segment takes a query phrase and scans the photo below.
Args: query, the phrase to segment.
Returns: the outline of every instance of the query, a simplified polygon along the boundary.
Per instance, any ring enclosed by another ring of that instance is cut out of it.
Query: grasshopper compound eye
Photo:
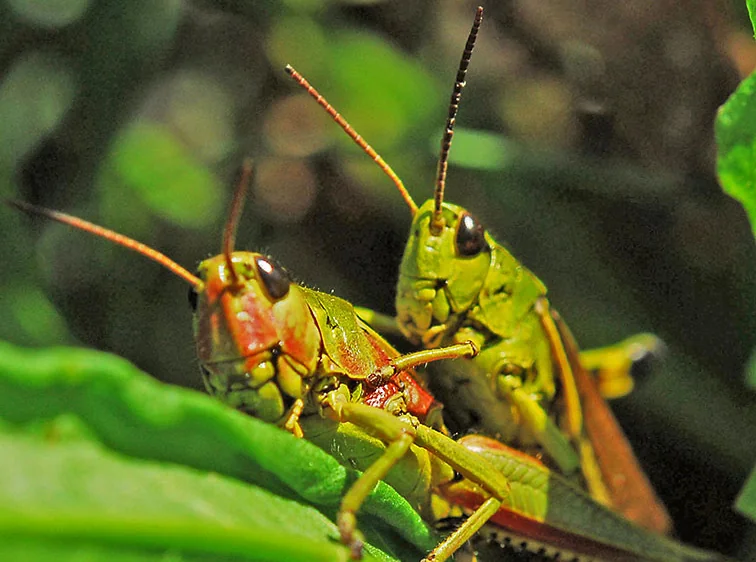
[[[460,215],[456,237],[456,249],[459,256],[466,257],[473,257],[484,251],[488,251],[489,247],[484,235],[485,231],[482,225],[469,213],[466,212]]]
[[[289,291],[291,281],[285,269],[277,264],[269,258],[261,257],[257,257],[255,261],[259,277],[269,296],[272,300],[277,301],[285,297]]]

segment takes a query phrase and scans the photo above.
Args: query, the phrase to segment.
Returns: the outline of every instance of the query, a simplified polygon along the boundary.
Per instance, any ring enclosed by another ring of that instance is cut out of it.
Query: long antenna
[[[241,214],[244,206],[244,202],[253,168],[251,159],[247,158],[243,161],[238,182],[234,193],[227,221],[224,230],[222,245],[222,250],[225,260],[230,280],[231,286],[238,286],[238,277],[232,263],[232,255],[234,248],[236,234]]]
[[[85,231],[134,251],[158,263],[173,273],[190,283],[198,293],[204,290],[204,283],[197,277],[165,255],[142,243],[121,234],[73,216],[60,212],[36,206],[18,200],[6,200],[5,203],[29,214],[41,216],[73,227],[77,229]]]
[[[414,216],[418,208],[414,201],[405,187],[402,181],[393,170],[385,161],[353,128],[327,101],[309,82],[290,65],[287,65],[285,69],[288,74],[314,98],[317,103],[321,106],[344,131],[349,137],[369,155],[388,176],[394,182],[400,193],[410,209],[412,216]]]
[[[436,233],[441,231],[444,225],[441,209],[445,187],[448,165],[448,159],[454,133],[454,127],[463,89],[466,83],[465,78],[483,16],[483,8],[479,6],[476,13],[460,62],[450,102],[445,131],[441,143],[441,149],[437,171],[437,179],[434,194],[434,212],[431,224],[431,230]]]

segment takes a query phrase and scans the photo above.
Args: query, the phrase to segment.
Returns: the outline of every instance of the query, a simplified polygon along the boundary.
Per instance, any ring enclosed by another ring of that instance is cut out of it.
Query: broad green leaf
[[[410,129],[427,131],[429,124],[436,120],[442,109],[442,93],[426,70],[399,50],[383,37],[366,32],[342,31],[327,37],[321,27],[309,17],[298,16],[285,19],[273,27],[265,43],[269,55],[282,69],[285,64],[290,64],[303,74],[358,131],[372,145],[383,153],[400,144]],[[334,126],[331,134],[346,146],[352,147],[352,143]],[[366,60],[371,67],[366,71]]]
[[[344,491],[356,477],[356,473],[343,467],[324,451],[275,427],[230,409],[203,394],[158,383],[122,359],[107,354],[68,348],[60,348],[34,352],[0,343],[0,418],[21,427],[72,414],[106,447],[132,457],[174,463],[243,480],[279,495],[312,505],[329,514],[335,513]],[[435,540],[426,526],[405,500],[381,482],[358,514],[360,527],[372,539],[378,530],[394,529],[388,535],[381,533],[381,539],[406,553],[407,549],[392,533],[397,533],[419,547],[410,558],[433,546]]]
[[[230,556],[242,560],[347,560],[349,550],[339,544],[337,527],[315,509],[276,496],[267,491],[229,478],[184,467],[125,458],[91,442],[60,440],[52,423],[46,436],[0,433],[0,457],[14,460],[0,465],[0,550],[18,548],[23,539],[39,541],[49,549],[43,556],[51,555],[67,542],[87,547],[98,546],[101,553],[94,559],[111,560],[123,550],[131,556],[140,550],[146,559],[161,560],[166,552],[191,555],[191,559],[208,561]]]
[[[720,109],[716,118],[715,129],[717,145],[717,168],[720,184],[727,193],[741,202],[750,218],[752,227],[756,236],[756,73],[746,78]]]
[[[756,0],[746,0],[746,3],[750,18],[752,26],[756,33]]]

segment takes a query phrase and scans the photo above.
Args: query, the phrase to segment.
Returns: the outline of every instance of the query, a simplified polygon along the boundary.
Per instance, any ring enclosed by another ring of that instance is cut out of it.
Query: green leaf
[[[735,509],[756,523],[756,467],[754,467],[748,479],[741,490],[735,502]]]
[[[756,0],[746,0],[746,3],[750,18],[752,26],[756,33]]]
[[[0,342],[0,418],[27,433],[50,433],[44,425],[56,419],[55,438],[75,443],[84,439],[95,439],[109,449],[133,458],[181,465],[205,473],[213,473],[248,482],[279,496],[312,506],[329,515],[335,513],[344,492],[357,476],[357,472],[345,468],[322,450],[275,427],[230,409],[203,394],[157,382],[124,360],[108,354],[69,348],[29,351]],[[368,536],[401,558],[416,558],[435,543],[433,535],[407,502],[387,485],[380,483],[359,512],[359,526]],[[78,422],[67,426],[59,424],[61,416],[73,417]],[[397,535],[414,544],[415,548],[400,540]]]
[[[211,560],[230,554],[240,560],[347,560],[349,550],[339,544],[337,527],[314,509],[276,496],[267,491],[222,476],[183,467],[124,458],[90,442],[61,441],[56,437],[53,422],[47,439],[36,435],[0,434],[0,457],[14,461],[0,464],[0,537],[41,541],[54,551],[54,543],[73,542],[100,546],[110,558],[124,548],[129,553],[142,551],[148,559],[161,559],[165,551],[194,553],[193,558]],[[5,548],[18,546],[0,539]]]
[[[718,153],[717,158],[717,168],[720,184],[727,193],[742,203],[750,218],[752,227],[756,236],[756,73],[745,79],[720,109],[716,118],[715,129]]]

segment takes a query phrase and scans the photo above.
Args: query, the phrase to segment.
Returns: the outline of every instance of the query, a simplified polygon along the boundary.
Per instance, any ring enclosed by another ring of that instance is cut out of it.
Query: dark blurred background
[[[238,237],[238,248],[267,251],[304,283],[388,313],[410,214],[392,184],[282,71],[288,62],[304,74],[397,171],[419,203],[431,194],[439,140],[453,79],[476,5],[466,1],[328,1],[4,0],[0,3],[0,169],[2,194],[82,216],[150,244],[190,268],[219,250],[222,225],[236,169],[245,155],[255,158],[257,174]],[[756,248],[742,208],[721,192],[715,180],[712,125],[716,109],[756,63],[756,49],[743,1],[671,1],[522,0],[489,2],[459,115],[447,193],[448,200],[467,206],[548,285],[553,300],[585,348],[607,344],[639,331],[653,331],[668,343],[667,362],[632,395],[614,407],[686,541],[745,557],[756,556],[756,533],[730,506],[756,458],[756,358]],[[0,337],[29,346],[72,344],[116,352],[164,381],[200,387],[184,283],[151,262],[93,237],[1,208]]]

